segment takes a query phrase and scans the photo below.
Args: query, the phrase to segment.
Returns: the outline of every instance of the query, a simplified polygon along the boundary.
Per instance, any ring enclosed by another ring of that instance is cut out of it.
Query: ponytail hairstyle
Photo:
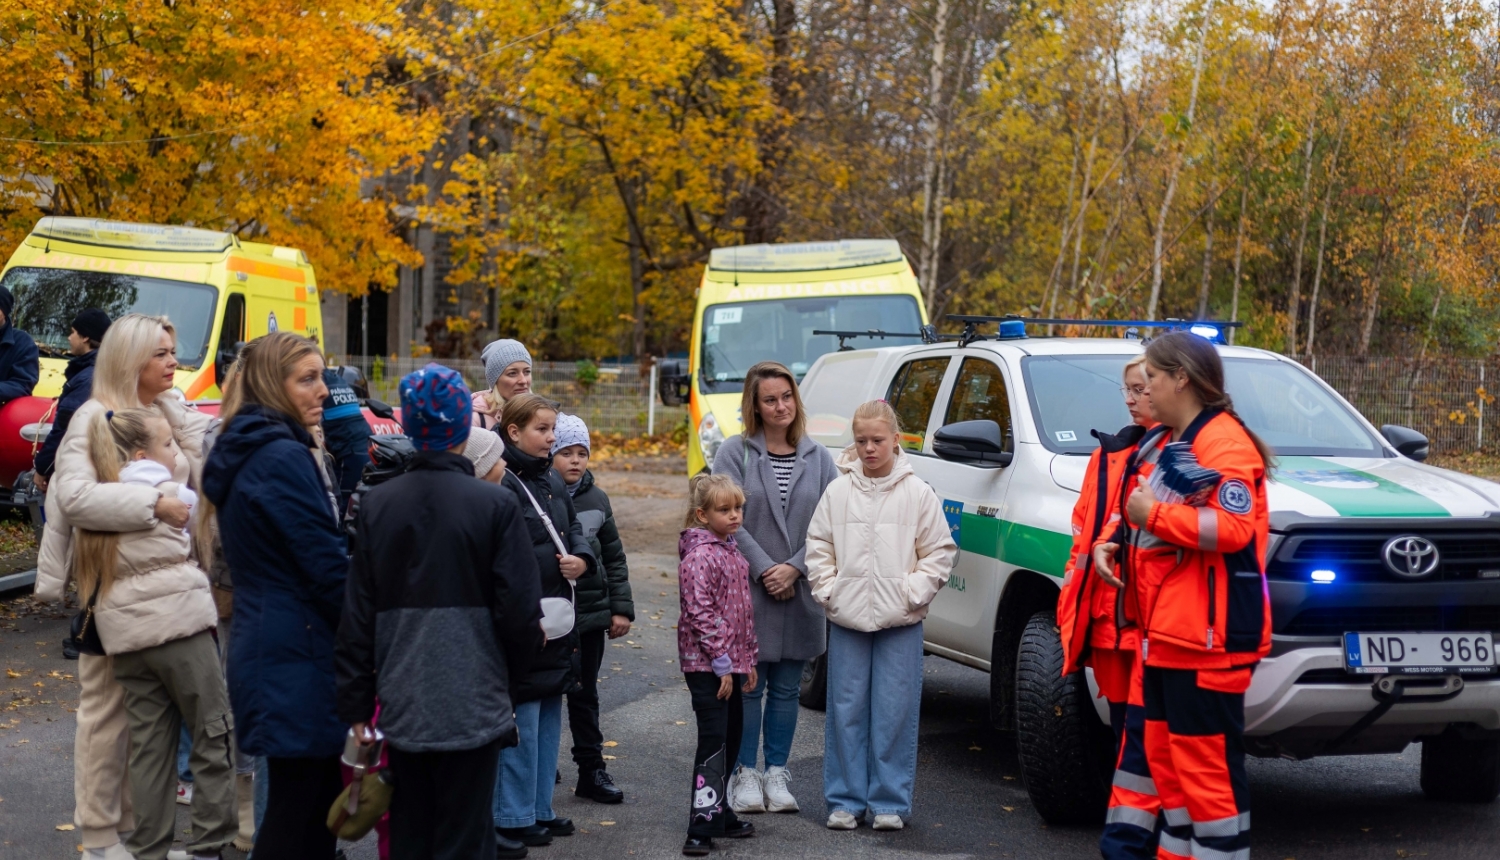
[[[743,490],[728,475],[701,473],[690,480],[690,504],[684,524],[684,528],[705,528],[706,524],[698,520],[696,515],[699,510],[705,510],[725,500],[744,505],[745,497]]]
[[[250,341],[241,348],[221,387],[223,395],[219,415],[222,428],[227,429],[239,412],[247,405],[256,405],[280,413],[289,421],[302,427],[300,411],[286,393],[286,381],[304,358],[314,355],[322,359],[322,352],[315,340],[289,332],[273,332]],[[204,565],[211,566],[214,555],[212,549],[215,527],[200,527],[194,531],[197,556]],[[196,506],[199,526],[216,522],[217,507],[204,495]],[[322,448],[313,446],[313,455],[321,464],[323,455]]]
[[[1231,398],[1225,390],[1223,363],[1215,347],[1207,339],[1185,331],[1173,331],[1152,339],[1145,351],[1145,357],[1151,366],[1170,374],[1183,373],[1204,407],[1221,409],[1237,421],[1261,456],[1265,470],[1269,473],[1276,465],[1276,454],[1235,412]]]
[[[135,452],[150,447],[153,433],[165,419],[155,410],[147,408],[130,408],[116,412],[98,411],[91,417],[87,430],[88,451],[100,483],[118,483],[120,473]],[[96,587],[100,595],[107,594],[116,577],[118,557],[118,533],[97,531],[78,528],[73,546],[72,574],[81,594],[92,593]]]
[[[850,425],[851,429],[855,423],[863,421],[885,421],[889,426],[894,437],[900,442],[901,431],[899,419],[893,407],[886,400],[870,400],[857,407],[852,417]],[[898,456],[901,447],[898,443]]]

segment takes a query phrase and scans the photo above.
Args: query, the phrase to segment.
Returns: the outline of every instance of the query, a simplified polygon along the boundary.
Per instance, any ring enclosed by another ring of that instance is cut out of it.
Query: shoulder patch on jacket
[[[1239,514],[1245,514],[1249,512],[1252,506],[1252,495],[1244,482],[1237,479],[1232,479],[1222,483],[1218,492],[1218,499],[1220,506],[1230,513]]]

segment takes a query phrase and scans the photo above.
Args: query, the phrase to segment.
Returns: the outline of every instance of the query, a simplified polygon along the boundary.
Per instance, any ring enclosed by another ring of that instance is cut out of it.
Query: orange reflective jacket
[[[1125,543],[1126,619],[1138,620],[1143,634],[1142,651],[1147,666],[1186,669],[1221,669],[1252,665],[1269,653],[1271,642],[1271,616],[1264,566],[1268,535],[1268,511],[1265,488],[1266,472],[1261,456],[1238,420],[1220,409],[1206,409],[1178,440],[1189,442],[1200,465],[1220,472],[1222,481],[1203,507],[1157,502],[1152,506],[1143,529],[1123,527],[1116,533]],[[1153,467],[1156,455],[1169,440],[1169,434],[1150,434],[1127,469],[1116,504],[1123,510],[1129,492]]]
[[[1134,628],[1117,626],[1118,590],[1098,577],[1093,570],[1091,550],[1096,540],[1118,520],[1119,485],[1134,447],[1145,434],[1144,428],[1132,424],[1114,435],[1091,431],[1101,444],[1091,456],[1078,499],[1072,514],[1073,543],[1056,612],[1064,652],[1063,675],[1074,672],[1089,664],[1088,653],[1090,648],[1134,650],[1138,644]]]

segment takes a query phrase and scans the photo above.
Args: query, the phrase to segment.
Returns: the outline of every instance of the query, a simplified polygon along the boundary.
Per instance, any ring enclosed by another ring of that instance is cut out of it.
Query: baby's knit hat
[[[591,450],[589,432],[585,422],[580,418],[574,415],[559,413],[554,431],[555,438],[551,451],[553,455],[564,448],[575,445],[582,445],[586,451]]]
[[[480,352],[485,365],[486,386],[493,388],[496,382],[506,368],[513,363],[520,361],[524,362],[529,366],[533,364],[532,358],[524,345],[513,339],[504,339],[491,342]]]
[[[470,433],[464,453],[474,464],[476,477],[484,478],[502,458],[504,445],[497,433],[483,429]]]
[[[417,450],[436,451],[452,449],[468,439],[472,414],[472,404],[469,390],[458,372],[435,363],[429,365],[402,378],[399,388],[403,428]]]

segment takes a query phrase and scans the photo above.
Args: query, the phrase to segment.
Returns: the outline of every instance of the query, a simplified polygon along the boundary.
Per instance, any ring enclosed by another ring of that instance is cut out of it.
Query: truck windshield
[[[916,298],[905,295],[885,295],[764,300],[708,306],[703,313],[699,383],[705,393],[739,392],[748,369],[758,362],[770,360],[784,363],[799,380],[819,357],[839,348],[836,336],[811,334],[816,330],[884,331],[902,333],[917,333],[922,323]],[[846,340],[851,349],[912,344],[916,339],[879,339],[864,337]]]
[[[1348,408],[1336,398],[1308,371],[1287,362],[1225,358],[1226,387],[1242,420],[1281,455],[1385,457],[1383,447]],[[1123,367],[1129,355],[1081,355],[1077,356],[1033,356],[1022,359],[1027,389],[1031,392],[1033,413],[1045,446],[1056,453],[1088,455],[1098,444],[1089,432],[1093,429],[1114,433],[1131,422],[1121,394]]]
[[[176,330],[178,363],[185,369],[194,369],[202,364],[213,326],[217,302],[217,290],[207,285],[124,274],[46,268],[16,267],[7,272],[0,284],[9,289],[15,298],[13,317],[16,327],[31,334],[43,356],[68,357],[70,324],[78,312],[89,307],[102,309],[113,320],[132,312],[169,317]]]

